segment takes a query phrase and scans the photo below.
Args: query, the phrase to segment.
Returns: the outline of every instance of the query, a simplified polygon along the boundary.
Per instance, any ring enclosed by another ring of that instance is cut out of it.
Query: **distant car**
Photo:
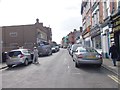
[[[52,47],[52,51],[53,53],[57,52],[57,51],[56,47]]]
[[[52,55],[52,49],[50,44],[49,43],[45,41],[41,41],[38,45],[37,50],[38,48],[38,54],[39,56],[48,55]]]
[[[75,62],[75,66],[78,67],[79,67],[80,64],[94,64],[100,67],[102,64],[103,60],[102,59],[102,55],[98,53],[95,49],[91,48],[83,47],[79,47],[76,49],[77,50],[73,52],[73,59]]]
[[[66,47],[68,46],[63,46],[64,49],[68,48]]]
[[[69,53],[70,53],[70,52],[72,45],[68,45],[67,49]]]
[[[9,52],[8,53],[8,57],[6,61],[6,63],[8,67],[13,67],[11,66],[16,65],[23,64],[27,66],[29,63],[30,62],[32,62],[31,53],[28,49],[15,49],[17,50],[12,50]]]
[[[60,49],[61,48],[57,45],[55,46],[57,50],[58,52]]]
[[[55,53],[53,52],[58,52],[60,50],[59,47],[60,46],[52,46],[52,52]]]
[[[79,47],[83,45],[80,44],[73,44],[70,48],[69,53],[73,58],[73,52]]]

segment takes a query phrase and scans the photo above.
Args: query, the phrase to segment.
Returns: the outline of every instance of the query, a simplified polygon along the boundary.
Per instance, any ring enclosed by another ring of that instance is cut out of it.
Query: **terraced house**
[[[109,49],[113,42],[114,43],[117,45],[119,53],[120,53],[120,0],[87,0],[83,0],[81,7],[82,22],[83,26],[83,31],[82,33],[84,41],[86,45],[96,48],[98,50],[100,50],[104,57],[107,58],[109,57]]]
[[[2,28],[0,26],[0,63],[2,60]]]

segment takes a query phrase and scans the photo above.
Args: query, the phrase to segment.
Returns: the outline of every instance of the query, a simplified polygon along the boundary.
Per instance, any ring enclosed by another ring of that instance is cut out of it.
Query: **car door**
[[[25,55],[25,59],[29,59],[27,60],[31,61],[31,54],[28,50],[24,50],[21,52]]]

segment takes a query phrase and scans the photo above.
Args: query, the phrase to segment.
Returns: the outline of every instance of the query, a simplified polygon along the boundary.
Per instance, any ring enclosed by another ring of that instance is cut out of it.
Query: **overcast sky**
[[[79,28],[82,24],[81,13],[80,15],[81,4],[82,0],[0,0],[0,26],[6,26],[17,25],[21,25],[34,24],[36,22],[36,18],[39,18],[39,21],[44,23],[42,24],[45,26],[49,26],[52,28],[52,32],[53,36],[52,35],[53,41],[57,41],[55,42],[60,43],[62,37],[67,35],[70,31],[73,31],[73,29],[79,29]]]

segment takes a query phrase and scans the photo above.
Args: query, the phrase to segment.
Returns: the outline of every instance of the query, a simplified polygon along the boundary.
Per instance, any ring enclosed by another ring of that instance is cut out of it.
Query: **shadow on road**
[[[99,67],[95,65],[80,65],[78,69],[81,70],[86,71],[84,72],[94,73],[98,73],[103,72],[104,68],[102,67],[103,66]]]
[[[21,70],[27,68],[31,65],[31,63],[27,66],[25,66],[21,64],[21,65],[14,66],[9,68],[9,66],[6,70],[6,71],[13,70]]]

